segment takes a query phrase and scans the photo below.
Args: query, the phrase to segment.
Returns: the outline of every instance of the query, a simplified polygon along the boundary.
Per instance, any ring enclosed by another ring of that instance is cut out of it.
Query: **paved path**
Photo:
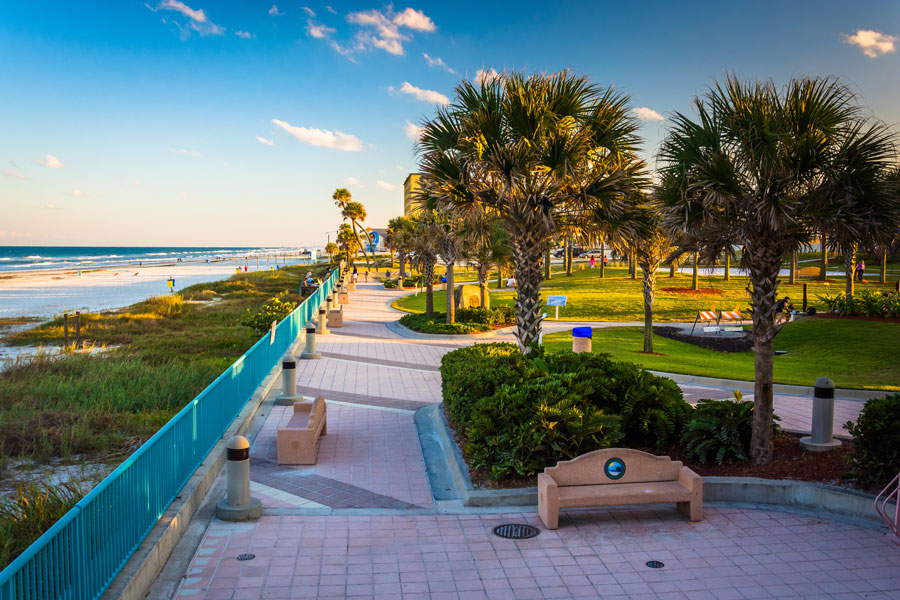
[[[503,522],[529,522],[543,529],[534,513],[488,511],[434,503],[413,417],[415,409],[440,401],[439,363],[443,354],[470,341],[405,339],[385,326],[398,317],[388,304],[402,292],[384,290],[374,284],[361,284],[345,310],[345,327],[318,338],[323,360],[298,360],[297,379],[302,394],[324,396],[328,403],[328,433],[321,440],[317,464],[309,467],[277,466],[275,431],[290,419],[290,407],[272,406],[251,448],[252,494],[263,502],[264,516],[257,523],[233,524],[211,519],[175,596],[194,599],[257,598],[589,598],[900,598],[900,549],[875,530],[807,515],[756,508],[708,506],[704,522],[691,525],[669,508],[621,507],[609,510],[568,512],[561,516],[561,528],[526,541],[510,541],[493,536],[490,529]],[[809,398],[778,396],[775,406],[785,428],[808,429]],[[686,399],[731,397],[731,390],[683,384]],[[836,422],[855,417],[862,402],[840,402]],[[666,563],[662,570],[647,567],[649,559]],[[245,552],[256,556],[245,563],[235,558]]]

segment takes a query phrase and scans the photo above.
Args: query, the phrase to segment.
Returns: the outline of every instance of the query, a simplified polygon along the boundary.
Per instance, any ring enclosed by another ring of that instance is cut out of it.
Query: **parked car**
[[[596,259],[602,258],[604,252],[600,249],[592,249],[585,252],[578,257],[587,259],[594,258],[598,258]]]

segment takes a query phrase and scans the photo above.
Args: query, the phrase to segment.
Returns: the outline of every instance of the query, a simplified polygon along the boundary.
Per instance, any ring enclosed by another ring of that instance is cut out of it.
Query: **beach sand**
[[[29,317],[49,318],[67,311],[94,312],[124,307],[156,295],[170,294],[166,281],[172,276],[175,281],[175,292],[194,284],[225,279],[235,273],[239,264],[243,271],[244,260],[212,262],[187,262],[148,266],[124,265],[120,267],[83,271],[80,278],[76,270],[35,271],[19,273],[0,273],[0,318]],[[252,272],[270,269],[270,265],[262,264],[257,268],[252,260],[247,271]],[[297,264],[296,260],[288,260],[288,264]]]

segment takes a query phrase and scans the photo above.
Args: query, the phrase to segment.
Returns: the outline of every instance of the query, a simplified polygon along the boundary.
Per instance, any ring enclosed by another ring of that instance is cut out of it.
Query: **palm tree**
[[[662,225],[657,207],[652,204],[643,204],[638,206],[633,216],[632,228],[629,232],[630,242],[636,261],[642,272],[642,287],[644,303],[644,335],[643,352],[648,353],[653,353],[653,306],[655,298],[657,272],[662,262],[673,250],[673,244],[668,232]]]
[[[584,78],[563,72],[550,75],[507,74],[497,79],[476,85],[464,80],[457,86],[455,100],[425,124],[418,144],[422,189],[444,206],[463,217],[476,208],[501,220],[511,245],[517,285],[516,314],[516,336],[521,352],[529,353],[541,332],[540,289],[544,252],[557,231],[557,216],[593,210],[597,204],[622,202],[623,191],[634,188],[633,177],[641,170],[635,157],[637,123],[627,109],[628,98],[610,89],[601,92]]]
[[[350,220],[354,233],[358,235],[360,229],[366,237],[369,245],[373,244],[370,234],[358,223],[365,221],[366,216],[366,212],[364,207],[361,203],[352,201],[351,193],[345,188],[337,188],[332,197],[338,207],[342,209],[342,216],[344,220]],[[360,244],[366,261],[367,269],[370,265],[369,259],[365,244]]]
[[[409,246],[413,255],[413,261],[422,276],[426,292],[426,316],[432,316],[434,312],[433,291],[434,267],[437,261],[440,231],[440,227],[434,220],[432,214],[424,213],[417,216],[413,222],[414,228],[410,235],[410,241]]]
[[[351,254],[355,255],[359,251],[360,245],[359,239],[355,232],[353,231],[351,226],[346,223],[342,223],[339,227],[337,234],[337,242],[339,246],[345,253],[346,260],[348,265],[351,264]]]
[[[511,254],[505,232],[497,219],[489,217],[480,211],[472,211],[464,223],[462,231],[463,238],[470,251],[468,255],[470,263],[474,263],[480,289],[481,307],[487,306],[488,282],[491,268],[496,266],[499,270],[510,262]]]
[[[393,265],[393,252],[396,251],[398,255],[399,266],[398,277],[398,287],[402,290],[405,276],[405,265],[409,248],[411,241],[411,236],[415,228],[415,222],[410,216],[399,216],[389,220],[385,240],[385,245],[391,249],[392,255],[391,261]]]
[[[332,242],[328,242],[325,247],[325,251],[329,256],[329,261],[332,265],[334,261],[333,255],[339,251],[339,246]]]
[[[823,193],[823,182],[832,180],[843,168],[836,159],[847,138],[865,118],[850,89],[831,78],[794,78],[780,92],[772,82],[742,83],[730,75],[694,101],[696,120],[677,112],[670,120],[669,130],[659,153],[661,180],[658,192],[665,224],[674,237],[695,240],[709,256],[716,256],[735,238],[742,244],[742,266],[749,271],[755,350],[754,416],[750,458],[758,465],[770,461],[773,451],[773,340],[777,332],[773,319],[780,267],[791,250],[812,237],[820,216],[835,199],[834,194]]]

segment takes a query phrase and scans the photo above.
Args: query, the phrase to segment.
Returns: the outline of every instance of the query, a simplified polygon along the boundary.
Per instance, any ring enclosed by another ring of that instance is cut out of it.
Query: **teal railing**
[[[93,489],[46,532],[0,573],[0,600],[88,599],[100,597],[184,485],[220,439],[252,395],[312,318],[339,277],[335,269],[321,287],[276,326],[274,338],[267,334]]]

